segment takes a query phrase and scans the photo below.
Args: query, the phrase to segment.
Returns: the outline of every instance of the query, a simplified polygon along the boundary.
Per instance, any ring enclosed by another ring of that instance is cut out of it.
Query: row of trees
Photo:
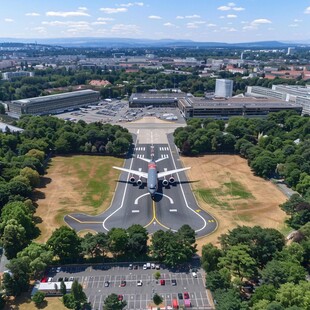
[[[292,112],[282,111],[284,112],[270,113],[266,119],[250,119],[239,117],[234,117],[228,120],[226,126],[224,121],[208,119],[203,120],[199,119],[193,119],[188,121],[187,127],[178,128],[174,133],[175,143],[184,155],[195,155],[212,152],[221,153],[237,153],[246,158],[249,164],[256,174],[264,178],[277,177],[285,178],[285,182],[294,189],[304,195],[305,199],[310,200],[310,118],[305,116],[300,116]]]
[[[47,266],[53,260],[59,263],[80,263],[89,260],[95,260],[99,258],[100,262],[111,259],[111,256],[116,259],[123,259],[135,261],[151,258],[164,263],[171,267],[174,267],[189,261],[196,252],[195,233],[188,225],[183,225],[178,231],[174,233],[170,231],[158,231],[153,235],[148,246],[148,231],[142,226],[136,223],[127,229],[119,228],[112,228],[107,234],[103,233],[94,234],[88,233],[83,237],[79,237],[75,231],[66,226],[62,226],[54,231],[48,241],[44,244],[30,243],[32,236],[24,237],[28,244],[18,245],[23,239],[19,240],[19,235],[12,235],[12,238],[17,238],[15,255],[10,256],[11,259],[7,266],[11,273],[5,273],[3,284],[7,295],[17,296],[23,291],[27,290],[29,286],[29,280],[40,278],[44,273]],[[25,227],[31,226],[30,232],[35,228],[30,219],[23,217]]]
[[[236,228],[220,237],[221,249],[209,244],[204,245],[202,251],[202,264],[207,273],[206,278],[206,285],[213,293],[216,303],[216,309],[222,310],[227,309],[233,310],[242,309],[260,310],[285,309],[309,309],[309,292],[310,284],[306,280],[307,270],[310,257],[310,230],[305,228],[303,241],[285,246],[284,236],[274,229],[266,229],[256,226],[251,228],[246,226]]]

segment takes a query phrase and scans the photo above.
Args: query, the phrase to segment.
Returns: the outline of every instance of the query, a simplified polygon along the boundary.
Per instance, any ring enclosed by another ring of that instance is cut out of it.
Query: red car
[[[123,300],[123,295],[118,295],[118,300],[121,301]]]
[[[41,280],[42,283],[46,283],[48,281],[48,277],[43,277]]]
[[[189,299],[189,293],[188,292],[184,292],[183,295],[184,295],[184,299]]]
[[[160,280],[160,285],[165,285],[165,280],[163,279]]]

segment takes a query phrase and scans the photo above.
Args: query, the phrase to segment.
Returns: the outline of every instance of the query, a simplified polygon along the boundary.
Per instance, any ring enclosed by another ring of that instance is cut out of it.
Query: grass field
[[[76,212],[80,213],[85,212],[93,215],[101,213],[109,207],[116,187],[119,172],[111,168],[113,165],[122,166],[123,160],[115,157],[95,156],[77,155],[79,156],[69,156],[65,157],[61,156],[53,158],[46,174],[43,179],[43,185],[36,193],[38,207],[35,215],[41,218],[43,222],[38,225],[41,231],[41,234],[37,241],[44,242],[47,240],[54,229],[64,224],[63,219],[64,215]]]
[[[279,230],[283,233],[287,233],[287,228],[284,222],[286,214],[277,206],[287,200],[286,196],[271,182],[265,180],[259,177],[254,176],[248,165],[246,160],[236,155],[208,155],[194,158],[186,157],[182,157],[183,165],[193,167],[186,173],[192,182],[192,188],[197,200],[202,208],[213,215],[218,220],[218,227],[217,231],[209,236],[202,238],[198,241],[198,249],[200,250],[202,245],[208,242],[218,244],[218,237],[239,225],[269,227],[275,228]]]

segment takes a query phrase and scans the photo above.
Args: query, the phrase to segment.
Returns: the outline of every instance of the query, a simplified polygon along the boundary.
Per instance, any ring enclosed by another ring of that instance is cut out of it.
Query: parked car
[[[155,267],[156,267],[154,263],[151,263],[151,269],[155,269]]]
[[[178,293],[178,297],[181,301],[183,298],[183,294],[182,293]]]
[[[120,285],[121,287],[125,287],[126,285],[126,281],[125,280],[121,280],[121,284]]]
[[[133,265],[131,264],[129,264],[129,270],[132,270],[133,269]]]
[[[143,266],[143,270],[146,270],[147,269],[147,265],[145,263]]]
[[[160,265],[158,264],[156,264],[155,268],[158,270],[160,270]]]
[[[118,296],[118,300],[121,301],[123,300],[123,295],[119,294]]]
[[[138,265],[134,265],[133,268],[135,270],[139,269],[138,268]]]
[[[109,281],[105,281],[104,284],[105,287],[109,287],[109,283],[110,285]]]
[[[160,285],[165,285],[165,280],[163,279],[160,280]]]
[[[142,286],[143,284],[142,280],[138,280],[137,282],[137,286]]]
[[[177,283],[176,279],[172,279],[171,282],[172,286],[176,286],[177,284]]]
[[[184,295],[184,299],[189,299],[189,293],[188,292],[184,292],[183,295]]]

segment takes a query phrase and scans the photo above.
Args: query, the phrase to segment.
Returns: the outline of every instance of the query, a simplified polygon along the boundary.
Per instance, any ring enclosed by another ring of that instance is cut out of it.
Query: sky
[[[310,0],[237,0],[233,2],[220,0],[139,0],[135,2],[129,2],[121,0],[51,0],[0,0],[0,38],[55,38],[78,37],[123,38],[152,39],[166,39],[189,40],[201,42],[224,42],[231,43],[275,40],[280,41],[310,41]]]

